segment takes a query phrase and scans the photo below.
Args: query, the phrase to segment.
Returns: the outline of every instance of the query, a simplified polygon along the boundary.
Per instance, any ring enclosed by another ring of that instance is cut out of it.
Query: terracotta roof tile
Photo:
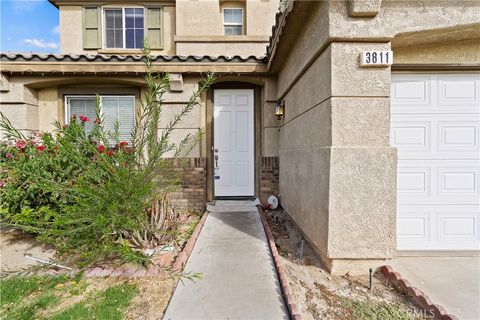
[[[0,53],[0,61],[5,62],[35,61],[64,62],[142,62],[142,55],[112,55],[98,54],[94,55],[86,54],[82,54],[78,55],[74,54],[47,54],[25,53]],[[267,63],[267,57],[258,57],[254,56],[242,57],[237,55],[229,57],[230,56],[177,56],[153,55],[152,58],[153,62],[171,62],[175,63],[188,62],[214,62],[218,63],[241,62],[246,62]]]
[[[269,62],[275,54],[276,48],[282,36],[285,27],[288,20],[292,14],[294,10],[297,0],[288,0],[285,5],[282,11],[277,12],[275,19],[275,24],[272,28],[272,33],[270,37],[268,46],[267,47],[267,55]]]

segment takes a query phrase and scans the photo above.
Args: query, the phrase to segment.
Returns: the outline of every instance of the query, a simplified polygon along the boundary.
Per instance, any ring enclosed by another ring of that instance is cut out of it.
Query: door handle
[[[215,168],[218,168],[218,154],[215,154],[214,158],[215,160]]]

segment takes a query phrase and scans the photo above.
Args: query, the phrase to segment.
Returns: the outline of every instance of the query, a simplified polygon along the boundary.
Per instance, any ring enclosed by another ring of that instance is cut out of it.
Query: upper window
[[[104,11],[105,40],[104,44],[104,48],[137,49],[142,48],[144,36],[144,8],[105,8]]]
[[[223,19],[224,35],[243,35],[243,8],[224,8],[223,11]]]

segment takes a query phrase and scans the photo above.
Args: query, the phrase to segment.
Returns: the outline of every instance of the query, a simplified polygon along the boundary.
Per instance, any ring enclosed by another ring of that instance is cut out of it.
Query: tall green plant
[[[177,143],[171,141],[172,133],[181,121],[199,102],[200,97],[215,80],[212,74],[207,75],[185,105],[163,130],[158,129],[165,94],[169,85],[168,74],[155,73],[149,48],[147,44],[143,50],[145,69],[145,94],[136,117],[136,124],[129,142],[120,140],[118,130],[109,133],[104,127],[97,96],[97,114],[92,130],[87,133],[85,127],[86,117],[73,117],[68,125],[62,126],[57,122],[54,134],[44,133],[34,139],[28,139],[14,128],[2,113],[0,120],[0,125],[11,142],[0,146],[0,153],[4,183],[0,191],[1,220],[38,234],[40,239],[55,244],[61,252],[75,253],[86,264],[105,259],[120,257],[124,260],[145,263],[147,259],[136,249],[157,244],[168,238],[169,219],[175,219],[175,214],[166,202],[166,194],[176,179],[172,159],[164,158],[168,153],[176,157],[186,156],[201,134],[187,136]]]

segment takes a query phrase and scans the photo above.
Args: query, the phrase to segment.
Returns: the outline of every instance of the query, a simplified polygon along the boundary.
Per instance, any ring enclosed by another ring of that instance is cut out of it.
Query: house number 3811
[[[393,60],[393,52],[391,51],[365,51],[361,53],[360,58],[360,66],[363,67],[380,67],[389,66],[392,64]]]

